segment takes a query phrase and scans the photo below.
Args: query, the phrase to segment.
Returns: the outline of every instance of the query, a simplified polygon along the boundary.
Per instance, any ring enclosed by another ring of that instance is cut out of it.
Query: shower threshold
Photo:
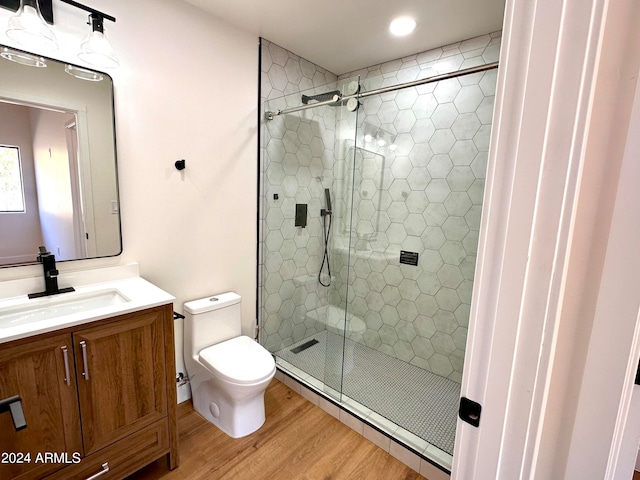
[[[447,471],[451,470],[454,438],[460,387],[457,383],[424,370],[348,339],[339,338],[347,343],[346,348],[353,352],[355,358],[345,361],[345,379],[341,393],[324,382],[324,359],[327,342],[339,336],[328,331],[323,331],[275,352],[276,364],[281,371],[303,385],[349,412],[385,435],[402,444],[429,462]],[[307,344],[314,339],[317,343],[296,354],[291,352],[298,346]],[[375,384],[374,388],[368,388],[366,384]],[[374,391],[377,398],[372,398]]]

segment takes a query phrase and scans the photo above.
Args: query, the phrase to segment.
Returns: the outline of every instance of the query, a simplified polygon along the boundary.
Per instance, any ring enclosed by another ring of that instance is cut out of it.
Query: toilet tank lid
[[[198,314],[230,306],[241,302],[241,296],[233,292],[228,292],[220,294],[209,296],[205,298],[195,300],[184,303],[184,310],[191,314]]]

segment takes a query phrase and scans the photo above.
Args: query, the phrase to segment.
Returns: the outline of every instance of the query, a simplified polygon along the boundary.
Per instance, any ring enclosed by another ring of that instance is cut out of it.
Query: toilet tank
[[[184,303],[185,325],[185,335],[192,337],[188,340],[192,346],[192,353],[196,354],[204,348],[241,335],[241,298],[237,293],[229,292]]]

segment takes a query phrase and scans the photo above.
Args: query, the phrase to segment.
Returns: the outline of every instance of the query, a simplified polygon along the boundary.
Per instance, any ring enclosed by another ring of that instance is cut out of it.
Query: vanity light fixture
[[[82,68],[74,65],[66,64],[65,67],[65,72],[70,75],[76,78],[83,80],[97,82],[104,80],[104,76],[98,72]]]
[[[8,47],[3,47],[0,50],[0,57],[1,57],[19,64],[32,67],[43,68],[47,67],[46,60],[42,57],[25,52],[20,51],[7,48]]]
[[[416,27],[416,22],[413,18],[404,16],[394,19],[390,24],[389,29],[392,34],[396,36],[405,36],[411,33]]]
[[[378,126],[365,122],[364,122],[363,126],[358,128],[362,128],[364,134],[363,138],[364,142],[364,148],[373,152],[380,153],[387,149],[393,152],[397,147],[394,142],[395,142],[397,135]]]
[[[49,23],[53,24],[52,6],[52,0],[20,0],[20,5],[15,15],[10,18],[6,33],[9,38],[30,49],[54,50],[58,47],[55,35],[42,16],[40,3],[46,11]],[[82,44],[79,55],[80,59],[96,67],[113,68],[119,66],[119,61],[116,53],[104,34],[104,20],[115,22],[115,17],[109,15],[72,0],[59,0],[62,2],[89,12],[89,19],[88,23],[92,28],[91,32]],[[16,11],[17,3],[11,0],[0,0],[0,6]]]
[[[88,63],[99,67],[110,68],[114,68],[119,66],[119,60],[114,49],[104,35],[103,20],[101,16],[92,13],[89,17],[90,24],[92,25],[92,31],[81,46],[81,51],[79,54],[79,58]]]
[[[78,56],[82,60],[94,66],[105,68],[114,68],[119,66],[119,60],[115,51],[105,36],[103,23],[105,19],[114,22],[116,21],[115,17],[106,14],[79,3],[72,0],[60,0],[63,2],[89,12],[89,19],[88,24],[92,26],[92,31],[81,45],[81,50]]]
[[[20,0],[20,6],[15,15],[10,17],[6,33],[9,38],[28,48],[42,49],[48,51],[52,51],[58,48],[56,37],[51,29],[44,20],[37,0]]]

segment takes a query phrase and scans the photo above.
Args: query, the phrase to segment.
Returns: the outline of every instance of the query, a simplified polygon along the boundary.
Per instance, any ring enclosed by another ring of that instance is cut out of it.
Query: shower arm
[[[488,64],[469,68],[453,72],[446,73],[413,81],[367,91],[344,96],[336,95],[330,100],[300,106],[282,110],[269,111],[265,112],[265,117],[267,121],[272,120],[277,116],[285,114],[292,113],[322,106],[334,104],[339,101],[345,101],[354,98],[358,99],[399,90],[410,87],[415,87],[427,84],[458,77],[482,72],[498,68],[500,62],[493,62]]]

